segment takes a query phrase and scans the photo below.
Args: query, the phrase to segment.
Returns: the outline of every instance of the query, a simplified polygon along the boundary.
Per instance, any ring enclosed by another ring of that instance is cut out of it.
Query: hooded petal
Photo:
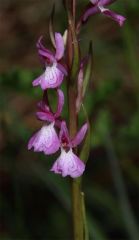
[[[53,122],[55,120],[53,114],[50,112],[40,112],[42,111],[38,112],[40,111],[36,112],[36,115],[38,119],[44,121]]]
[[[64,103],[64,95],[62,91],[63,90],[58,89],[57,91],[58,97],[58,101],[57,110],[54,116],[55,118],[59,117],[62,111],[62,110]]]
[[[41,49],[38,50],[39,55],[44,57],[48,59],[50,62],[54,62],[55,60],[55,58],[53,54],[47,51],[45,51]]]
[[[63,81],[64,75],[57,67],[57,64],[55,63],[51,66],[47,66],[44,74],[44,78],[42,78],[41,84],[41,88],[44,90],[48,88],[55,88],[61,85],[62,81]]]
[[[56,51],[55,57],[58,61],[59,60],[63,57],[64,53],[64,40],[61,34],[59,33],[55,33],[55,37]]]
[[[88,124],[86,123],[85,123],[76,135],[71,142],[72,146],[72,147],[76,147],[78,145],[82,142],[84,138],[88,128]]]
[[[47,98],[44,99],[37,104],[38,110],[36,113],[37,118],[43,121],[45,121],[54,122],[55,118],[54,120],[54,116],[52,112],[51,112],[49,107],[48,104]]]
[[[55,59],[54,55],[50,50],[45,48],[42,43],[42,38],[44,37],[41,36],[38,41],[36,45],[38,49],[39,54],[44,57],[45,57],[51,61],[54,61]]]
[[[51,123],[53,124],[43,126],[38,132],[33,135],[29,141],[28,146],[29,151],[33,146],[35,152],[43,152],[47,155],[54,153],[59,150],[60,144],[60,143],[56,132],[54,128],[54,123]]]
[[[82,175],[85,169],[85,165],[72,151],[72,149],[70,149],[67,153],[66,151],[62,149],[60,157],[56,160],[52,167],[50,171],[52,171],[58,174],[60,174],[64,177],[68,176],[68,175],[72,177],[72,178],[76,178]]]
[[[41,49],[45,51],[47,49],[43,46],[42,41],[43,36],[39,36],[41,37],[39,38],[36,45],[38,49]]]
[[[44,98],[42,101],[38,102],[37,106],[40,111],[49,112],[50,112],[50,107],[48,106],[48,102],[47,98]]]
[[[66,146],[70,146],[70,139],[69,134],[66,123],[65,121],[62,121],[61,126],[60,133],[59,134],[59,138],[62,146],[63,143],[65,145],[66,143]]]
[[[99,8],[101,12],[102,13],[108,17],[112,18],[114,21],[119,22],[117,23],[121,26],[123,26],[124,22],[125,22],[126,18],[108,9],[101,6],[99,6]]]

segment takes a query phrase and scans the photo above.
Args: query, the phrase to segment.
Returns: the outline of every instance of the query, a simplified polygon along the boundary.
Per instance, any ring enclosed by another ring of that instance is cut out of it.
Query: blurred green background
[[[36,42],[40,35],[44,35],[46,46],[50,46],[48,31],[48,19],[52,5],[52,1],[44,0],[39,1],[31,0],[20,1],[16,0],[5,0],[0,2],[0,188],[0,240],[24,239],[29,240],[35,239],[62,240],[72,240],[70,185],[70,179],[59,176],[49,172],[52,163],[57,156],[47,157],[40,153],[28,152],[27,147],[27,142],[32,133],[42,125],[35,118],[36,103],[42,98],[41,89],[32,87],[32,80],[39,75],[42,71],[36,48]],[[94,54],[94,73],[84,102],[90,118],[92,128],[91,137],[91,151],[84,176],[83,185],[85,196],[90,239],[95,240],[139,240],[138,230],[139,204],[139,170],[138,166],[139,154],[139,66],[138,62],[139,46],[139,23],[138,19],[139,11],[139,0],[121,0],[112,5],[111,8],[127,17],[126,23],[122,29],[114,22],[108,18],[101,16],[92,17],[85,27],[83,27],[79,40],[82,47],[82,55],[86,54],[90,38],[93,42]],[[66,24],[66,18],[61,2],[55,0],[56,5],[55,26],[55,31],[65,32]],[[79,1],[78,2],[78,11],[81,12],[87,1]],[[63,115],[66,116],[66,103]]]

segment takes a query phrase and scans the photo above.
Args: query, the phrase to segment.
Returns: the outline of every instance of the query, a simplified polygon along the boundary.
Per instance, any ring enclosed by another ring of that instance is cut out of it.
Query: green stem
[[[84,194],[85,193],[81,192],[82,206],[82,211],[84,222],[84,240],[89,240],[89,235],[87,223],[86,215],[85,202]]]
[[[84,240],[84,228],[83,213],[81,192],[81,185],[79,181],[77,180],[79,179],[73,179],[72,182],[72,201],[73,217],[74,234],[74,240]]]
[[[82,207],[81,188],[81,181],[78,180],[80,179],[73,179],[72,182],[72,208],[73,226],[74,236],[74,240],[83,240],[83,220]],[[76,134],[77,130],[77,117],[76,110],[75,106],[76,94],[75,88],[69,86],[69,120],[70,136],[74,136]]]
[[[72,0],[70,3],[68,0],[66,2],[66,6],[68,18],[68,37],[67,56],[69,73],[68,84],[68,96],[69,118],[69,123],[70,137],[74,137],[77,132],[78,121],[78,117],[76,112],[76,108],[77,88],[76,79],[77,81],[77,71],[78,73],[80,59],[79,54],[79,50],[76,33],[75,30],[75,14],[76,0]],[[77,178],[79,179],[73,179],[72,182],[72,189],[71,187],[72,195],[72,210],[73,224],[73,228],[74,240],[84,240],[84,219],[83,210],[85,209],[81,189],[81,178]]]

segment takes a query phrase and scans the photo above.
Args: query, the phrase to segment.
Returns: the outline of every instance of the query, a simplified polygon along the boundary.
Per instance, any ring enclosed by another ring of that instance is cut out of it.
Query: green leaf
[[[49,33],[51,41],[54,47],[56,47],[55,42],[54,32],[53,23],[55,11],[55,6],[54,4],[50,15],[49,24]]]
[[[88,159],[90,150],[90,141],[91,137],[90,130],[90,126],[86,110],[83,104],[82,105],[83,111],[86,117],[86,120],[88,124],[88,128],[85,140],[84,141],[84,145],[83,143],[82,149],[79,155],[82,160],[86,163]]]
[[[89,55],[86,69],[85,70],[84,76],[83,87],[83,97],[85,96],[88,84],[91,79],[93,67],[93,53],[92,42],[90,42],[89,51]]]

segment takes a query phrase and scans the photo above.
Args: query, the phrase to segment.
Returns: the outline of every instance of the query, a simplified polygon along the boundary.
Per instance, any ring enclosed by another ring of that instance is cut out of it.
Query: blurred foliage
[[[138,20],[139,6],[138,0],[116,1],[111,8],[126,15],[127,19],[125,26],[121,29],[112,21],[102,16],[96,16],[87,23],[87,28],[83,28],[80,40],[83,49],[82,54],[87,52],[89,42],[92,38],[94,51],[94,72],[85,101],[85,106],[89,115],[91,126],[91,150],[84,177],[83,186],[86,201],[90,239],[101,240],[116,239],[114,240],[127,239],[139,240],[138,229],[139,178],[138,157],[139,127],[139,79],[138,54],[139,24]],[[27,151],[27,142],[33,131],[38,130],[42,123],[35,119],[36,104],[43,97],[40,88],[32,88],[31,81],[40,74],[39,62],[35,46],[36,39],[42,34],[47,35],[47,23],[51,1],[24,1],[24,4],[11,0],[0,3],[1,11],[2,25],[0,38],[2,43],[0,50],[1,55],[0,66],[0,165],[1,190],[0,195],[0,240],[23,239],[46,239],[51,240],[55,239],[64,240],[72,239],[70,188],[70,178],[64,179],[48,171],[58,154],[51,157],[46,157],[42,154]],[[56,0],[55,28],[64,32],[66,21],[60,4]],[[50,99],[55,108],[56,98],[50,90]],[[86,4],[87,0],[78,2],[80,10]],[[67,119],[67,101],[66,99],[63,115]],[[80,123],[84,122],[84,113],[80,114]],[[66,87],[64,82],[62,87],[66,95]],[[48,35],[46,41],[49,45]]]

